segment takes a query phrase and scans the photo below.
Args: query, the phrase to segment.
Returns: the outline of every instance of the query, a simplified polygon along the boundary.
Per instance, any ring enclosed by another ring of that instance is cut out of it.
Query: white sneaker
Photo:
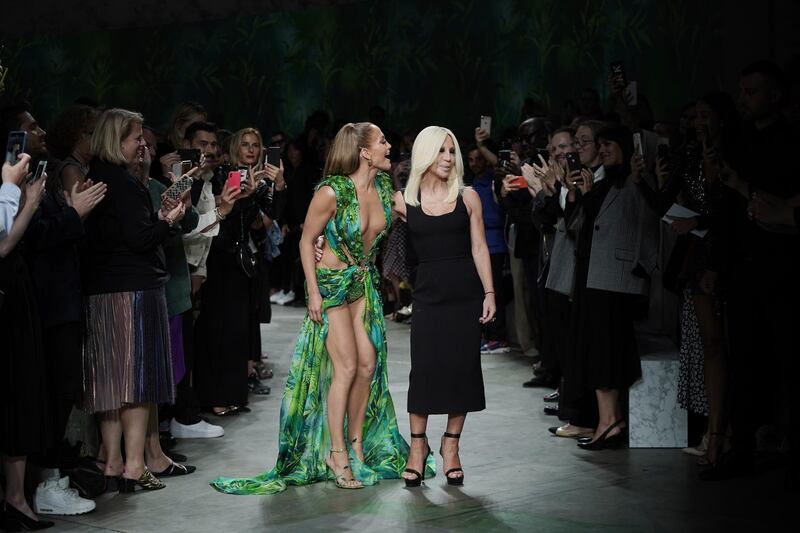
[[[80,497],[76,489],[69,487],[69,477],[65,476],[57,481],[53,480],[44,482],[39,484],[36,490],[34,501],[35,512],[38,514],[61,515],[78,515],[90,512],[96,508],[96,503],[92,500]]]
[[[294,291],[289,291],[283,294],[285,295],[280,299],[276,302],[280,305],[286,305],[294,301],[295,299],[295,295]]]
[[[282,290],[281,290],[274,293],[270,296],[270,302],[273,303],[277,303],[287,294]]]
[[[398,314],[402,316],[411,316],[413,311],[412,305],[411,304],[407,306],[405,306],[396,311],[396,314]]]
[[[224,427],[211,424],[202,419],[197,423],[190,425],[185,425],[178,422],[172,418],[170,425],[171,432],[175,438],[214,438],[224,436]]]

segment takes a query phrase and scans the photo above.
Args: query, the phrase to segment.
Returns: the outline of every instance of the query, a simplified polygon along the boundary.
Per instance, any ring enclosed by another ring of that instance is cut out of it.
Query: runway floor
[[[274,307],[272,323],[263,327],[263,346],[274,366],[275,377],[267,382],[274,388],[271,396],[252,397],[252,413],[211,421],[225,426],[226,435],[219,439],[181,440],[176,450],[188,456],[198,471],[188,477],[166,479],[166,490],[102,497],[95,512],[77,517],[57,517],[57,531],[177,532],[258,531],[528,531],[559,532],[600,531],[762,531],[771,524],[786,524],[790,517],[785,494],[774,489],[776,472],[748,480],[707,484],[697,481],[695,459],[676,450],[623,450],[591,452],[578,449],[572,440],[552,437],[546,429],[558,421],[542,413],[542,396],[549,390],[521,388],[521,383],[530,377],[530,359],[518,354],[483,356],[487,410],[468,416],[461,444],[461,458],[467,476],[463,488],[448,487],[440,472],[420,489],[405,489],[401,480],[391,480],[357,491],[339,490],[331,482],[291,488],[274,496],[233,496],[216,493],[207,483],[217,476],[255,475],[275,465],[279,403],[296,335],[305,309]],[[389,378],[402,434],[408,435],[408,421],[405,412],[409,358],[408,325],[388,323]],[[445,417],[431,417],[428,433],[435,444],[444,428]]]

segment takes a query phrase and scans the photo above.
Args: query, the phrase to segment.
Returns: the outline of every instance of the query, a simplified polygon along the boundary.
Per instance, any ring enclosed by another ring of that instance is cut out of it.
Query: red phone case
[[[523,176],[515,176],[515,177],[510,183],[518,186],[521,188],[527,188],[528,184]]]
[[[240,188],[241,182],[241,171],[229,171],[228,176],[226,184],[226,188],[231,188],[236,189]]]

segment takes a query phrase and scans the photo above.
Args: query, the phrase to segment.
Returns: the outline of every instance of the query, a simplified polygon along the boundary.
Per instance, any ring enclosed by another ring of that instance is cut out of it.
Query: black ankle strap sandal
[[[445,472],[445,476],[447,480],[448,485],[460,486],[463,485],[464,481],[463,469],[460,467],[456,467],[449,469]],[[460,439],[461,433],[457,434],[446,432],[444,432],[442,437],[442,441],[445,438]],[[456,472],[460,472],[463,474],[460,476],[450,477],[450,473],[451,474]],[[442,446],[440,446],[439,452],[443,459],[444,459]]]

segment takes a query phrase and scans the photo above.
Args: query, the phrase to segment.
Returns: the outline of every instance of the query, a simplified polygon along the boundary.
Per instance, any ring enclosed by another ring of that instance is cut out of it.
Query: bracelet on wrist
[[[226,217],[226,215],[222,215],[218,207],[214,207],[214,212],[218,221],[224,220]]]
[[[484,295],[495,294],[495,291],[486,291]]]

